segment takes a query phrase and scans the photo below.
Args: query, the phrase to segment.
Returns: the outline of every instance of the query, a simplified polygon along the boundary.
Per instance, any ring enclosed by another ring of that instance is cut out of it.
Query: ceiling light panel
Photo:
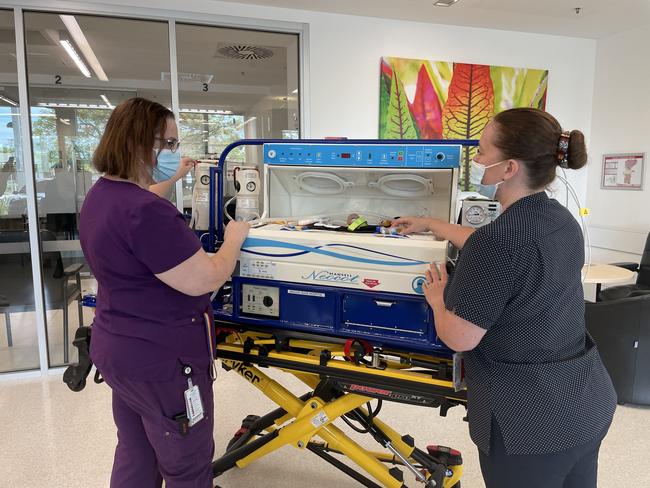
[[[59,15],[75,43],[78,47],[95,74],[100,81],[108,81],[108,78],[101,65],[74,16],[68,15]]]
[[[18,106],[18,103],[14,100],[8,97],[1,95],[0,96],[0,100],[5,102],[13,106]]]
[[[67,53],[72,60],[85,77],[91,78],[91,74],[88,68],[81,58],[72,45],[71,41],[64,39],[60,41],[60,45],[64,48]]]
[[[110,109],[114,109],[115,107],[104,94],[101,94],[100,96],[102,99]]]

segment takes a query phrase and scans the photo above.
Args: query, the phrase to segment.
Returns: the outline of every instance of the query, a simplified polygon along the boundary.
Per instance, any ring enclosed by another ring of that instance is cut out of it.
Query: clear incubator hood
[[[431,216],[447,221],[454,220],[460,149],[457,145],[413,144],[350,145],[297,143],[264,145],[263,193],[262,218],[252,228],[242,248],[239,272],[242,277],[314,285],[325,284],[329,286],[422,295],[421,285],[430,262],[444,262],[448,244],[429,233],[401,237],[391,227],[391,219],[403,216]]]
[[[362,216],[371,224],[378,224],[382,220],[408,215],[431,216],[447,221],[453,218],[452,204],[455,200],[455,172],[451,169],[429,168],[383,168],[267,165],[265,169],[265,216],[272,219],[289,219],[296,220],[314,218],[328,219],[333,223],[345,224],[348,216],[354,214]]]

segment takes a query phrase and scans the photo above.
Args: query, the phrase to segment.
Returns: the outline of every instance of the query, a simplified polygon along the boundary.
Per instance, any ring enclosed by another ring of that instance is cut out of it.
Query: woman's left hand
[[[426,281],[423,286],[424,295],[427,301],[432,308],[435,308],[440,306],[444,307],[444,290],[448,280],[446,268],[444,263],[438,265],[437,263],[431,263],[430,267],[426,272]]]
[[[187,157],[182,157],[178,168],[176,174],[176,179],[180,179],[185,177],[189,172],[191,170],[195,167],[197,161],[191,158]]]

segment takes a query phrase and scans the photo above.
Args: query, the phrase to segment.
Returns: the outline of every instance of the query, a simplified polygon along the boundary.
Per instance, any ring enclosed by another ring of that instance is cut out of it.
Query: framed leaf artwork
[[[546,105],[548,78],[547,70],[482,65],[388,57],[383,57],[380,66],[380,104],[379,137],[383,139],[479,139],[486,125],[496,113],[515,107],[534,107],[544,110]],[[473,190],[466,176],[469,172],[469,165],[476,152],[476,148],[464,148],[459,189],[466,191]]]

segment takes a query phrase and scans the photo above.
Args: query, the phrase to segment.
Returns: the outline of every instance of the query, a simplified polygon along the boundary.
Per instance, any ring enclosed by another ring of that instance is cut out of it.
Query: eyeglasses
[[[162,149],[168,149],[172,151],[172,152],[176,152],[176,151],[180,145],[180,141],[174,138],[165,139],[157,137],[153,139],[160,141],[162,141],[161,148]]]

